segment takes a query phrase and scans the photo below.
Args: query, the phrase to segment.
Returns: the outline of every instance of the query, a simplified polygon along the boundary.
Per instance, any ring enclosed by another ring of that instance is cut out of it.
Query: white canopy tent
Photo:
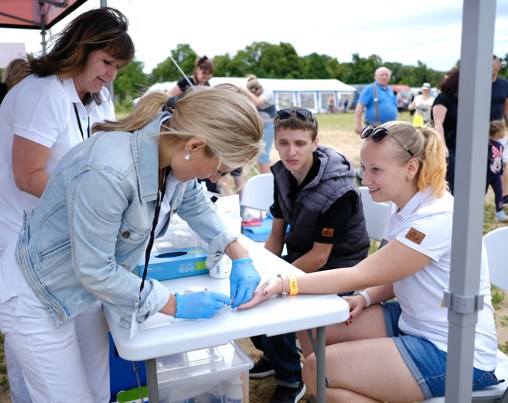
[[[348,106],[352,103],[356,89],[335,79],[277,79],[257,78],[264,89],[273,91],[277,109],[293,106],[300,106],[310,110],[314,113],[327,113],[330,99],[333,99],[335,109],[346,110]],[[230,83],[240,87],[245,87],[247,82],[247,77],[213,77],[209,80],[211,85],[215,85],[221,83]]]

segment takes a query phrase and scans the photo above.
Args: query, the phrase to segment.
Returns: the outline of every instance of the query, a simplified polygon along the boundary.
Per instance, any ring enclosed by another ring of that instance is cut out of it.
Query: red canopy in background
[[[88,0],[0,0],[0,27],[7,28],[44,29],[49,29],[76,9]]]
[[[0,0],[0,28],[9,28],[36,29],[41,31],[42,41],[42,53],[46,54],[46,31],[86,2],[88,0]]]

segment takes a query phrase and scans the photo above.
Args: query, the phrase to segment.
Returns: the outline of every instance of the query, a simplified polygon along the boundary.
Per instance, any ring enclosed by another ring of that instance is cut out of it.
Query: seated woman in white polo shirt
[[[260,287],[250,302],[241,306],[242,309],[255,305],[273,295],[284,293],[291,295],[298,293],[318,294],[341,293],[352,290],[360,290],[359,295],[348,297],[351,316],[347,322],[327,327],[326,369],[329,386],[326,391],[326,401],[403,401],[412,402],[444,395],[445,391],[448,332],[448,310],[442,305],[443,291],[449,287],[450,273],[453,206],[453,196],[447,191],[444,143],[433,128],[417,127],[405,122],[388,122],[376,128],[367,125],[360,134],[365,141],[361,151],[361,164],[364,171],[363,184],[368,187],[372,199],[377,202],[391,201],[393,206],[387,233],[387,244],[353,267],[330,270],[291,277],[272,277]],[[478,293],[484,296],[484,308],[479,311],[475,337],[474,368],[471,389],[476,390],[499,383],[495,376],[497,342],[486,257],[483,255]],[[306,358],[303,369],[303,378],[308,391],[316,395],[316,357],[312,354]]]

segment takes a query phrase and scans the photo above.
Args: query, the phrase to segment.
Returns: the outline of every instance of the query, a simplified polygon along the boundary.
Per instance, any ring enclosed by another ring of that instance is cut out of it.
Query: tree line
[[[261,78],[296,79],[337,79],[347,84],[359,84],[372,82],[375,69],[381,66],[387,66],[392,72],[391,84],[403,84],[413,87],[419,87],[424,82],[428,82],[437,87],[447,72],[429,68],[419,60],[416,66],[410,66],[395,62],[383,61],[380,56],[372,55],[365,58],[355,52],[350,62],[341,62],[327,55],[314,53],[304,56],[299,56],[291,44],[282,42],[277,45],[265,42],[255,42],[239,51],[233,56],[228,54],[212,57],[215,69],[214,75],[220,77],[245,77],[251,73]],[[121,69],[114,83],[115,104],[121,109],[130,109],[132,99],[138,97],[149,87],[157,82],[176,81],[181,78],[181,74],[169,56],[148,74],[143,73],[144,64],[140,61],[135,61]],[[198,56],[189,44],[180,44],[171,52],[171,56],[187,74],[191,74],[195,61]],[[506,77],[508,73],[508,53],[500,59],[505,62],[499,75]],[[458,60],[456,65],[449,68],[460,65]]]

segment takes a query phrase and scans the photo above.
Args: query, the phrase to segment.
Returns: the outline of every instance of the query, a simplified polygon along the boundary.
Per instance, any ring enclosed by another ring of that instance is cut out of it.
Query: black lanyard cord
[[[77,107],[75,103],[73,103],[75,114],[80,132],[83,139],[84,141],[85,139],[85,138],[81,123],[81,120],[78,112]],[[90,118],[88,117],[87,135],[86,139],[90,137]]]
[[[165,193],[166,187],[167,177],[170,171],[168,168],[166,168],[164,174],[157,196],[155,207],[155,211],[150,234],[150,238],[145,252],[145,263],[142,277],[142,281],[140,285],[139,297],[139,301],[141,301],[141,293],[144,287],[145,280],[147,275],[147,269],[150,257],[151,250],[154,242],[155,232],[157,225],[162,202]]]

